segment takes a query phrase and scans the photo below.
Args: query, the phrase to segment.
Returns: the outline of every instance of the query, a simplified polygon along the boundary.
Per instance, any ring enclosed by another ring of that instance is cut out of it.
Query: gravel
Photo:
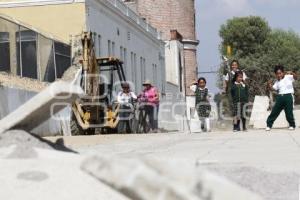
[[[22,89],[35,92],[39,92],[41,91],[49,85],[49,83],[43,82],[41,82],[37,80],[24,77],[21,78],[21,77],[13,75],[7,73],[1,72],[0,75],[0,85],[19,89]]]

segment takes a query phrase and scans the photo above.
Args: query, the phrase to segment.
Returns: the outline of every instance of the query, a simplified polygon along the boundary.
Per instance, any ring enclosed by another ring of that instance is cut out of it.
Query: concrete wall
[[[181,83],[182,85],[182,79],[183,79],[181,71],[182,70],[184,66],[183,59],[183,44],[180,42],[176,40],[172,40],[170,41],[166,41],[165,50],[166,70],[166,81],[176,85],[177,85],[179,88]]]
[[[4,86],[0,86],[0,120],[15,110],[27,101],[37,94],[36,92],[9,87]],[[71,112],[70,108],[67,108],[55,115],[55,118],[60,120],[50,119],[48,120],[33,130],[32,133],[42,136],[68,135],[70,135],[70,131],[69,122],[70,119],[69,116]]]

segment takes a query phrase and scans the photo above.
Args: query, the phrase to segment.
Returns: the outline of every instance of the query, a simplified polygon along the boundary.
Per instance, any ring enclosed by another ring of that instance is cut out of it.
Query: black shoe
[[[233,132],[239,132],[240,130],[240,128],[236,123],[233,128]]]

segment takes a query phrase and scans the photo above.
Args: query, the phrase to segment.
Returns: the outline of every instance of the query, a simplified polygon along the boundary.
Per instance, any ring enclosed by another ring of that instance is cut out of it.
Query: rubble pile
[[[0,85],[2,86],[19,89],[35,92],[39,92],[46,88],[48,85],[49,87],[49,83],[44,82],[40,82],[40,81],[24,77],[21,78],[21,77],[13,75],[7,73],[1,72],[0,75]]]
[[[64,73],[61,79],[62,81],[71,82],[73,81],[77,73],[80,68],[78,67],[79,66],[73,65],[69,67]]]

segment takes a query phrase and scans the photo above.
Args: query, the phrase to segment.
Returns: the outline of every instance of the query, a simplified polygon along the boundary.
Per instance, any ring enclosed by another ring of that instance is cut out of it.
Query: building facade
[[[193,94],[188,87],[189,84],[192,80],[197,79],[197,52],[196,52],[199,42],[196,38],[195,13],[195,7],[194,0],[123,0],[131,7],[140,15],[144,17],[146,21],[150,23],[160,31],[162,32],[162,39],[166,41],[170,40],[170,30],[177,30],[182,36],[182,42],[184,46],[184,69],[183,71],[186,82],[186,88],[185,93],[188,97]]]
[[[162,94],[161,99],[161,108],[159,116],[160,127],[170,130],[176,130],[180,129],[184,113],[184,109],[181,84],[182,84],[181,70],[184,62],[183,56],[184,47],[181,40],[166,42],[162,40],[163,35],[131,9],[135,7],[130,7],[120,0],[22,0],[16,1],[4,0],[0,0],[0,14],[13,21],[17,28],[10,30],[12,38],[10,37],[11,58],[15,58],[18,45],[17,33],[21,26],[38,33],[38,38],[42,36],[49,38],[48,42],[39,39],[32,46],[36,45],[38,49],[45,51],[48,57],[44,59],[39,58],[40,53],[36,52],[36,57],[37,69],[43,69],[38,71],[30,65],[31,61],[24,64],[30,75],[29,77],[35,79],[34,72],[40,74],[38,80],[49,82],[54,81],[61,76],[52,76],[51,80],[42,78],[47,74],[45,69],[54,69],[58,72],[62,72],[60,68],[55,67],[54,62],[45,62],[52,59],[51,49],[55,48],[55,42],[59,42],[69,47],[69,55],[74,65],[74,58],[80,57],[80,40],[82,32],[87,31],[92,31],[97,57],[117,56],[124,62],[124,69],[127,80],[133,82],[133,92],[141,93],[143,80],[150,79]],[[15,75],[23,76],[17,73],[17,67],[10,67],[15,71]],[[3,42],[8,39],[3,35]],[[14,63],[17,63],[17,59],[12,59]],[[166,75],[166,65],[168,69],[168,75]],[[174,95],[180,96],[174,99]],[[173,118],[176,114],[179,118]]]

